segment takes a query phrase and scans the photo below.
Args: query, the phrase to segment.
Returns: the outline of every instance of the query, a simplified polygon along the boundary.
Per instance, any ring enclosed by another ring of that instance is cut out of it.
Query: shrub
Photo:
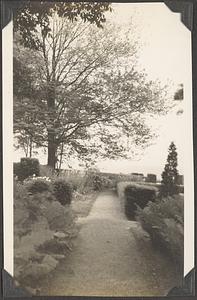
[[[98,174],[88,173],[86,176],[86,183],[85,185],[89,187],[95,191],[101,191],[103,189],[109,188],[113,188],[115,185],[113,181],[106,176],[102,174]]]
[[[101,176],[97,175],[98,174],[94,174],[91,176],[92,186],[95,191],[97,191],[101,190],[102,186],[102,180]]]
[[[19,162],[14,162],[13,167],[13,169],[14,175],[18,177],[18,178],[21,177],[21,163]]]
[[[114,180],[111,179],[105,176],[103,176],[102,179],[103,179],[102,184],[102,188],[106,188],[106,189],[110,188],[114,188],[116,185],[114,181]]]
[[[22,181],[27,178],[34,175],[35,173],[35,176],[39,176],[40,172],[39,162],[38,159],[32,158],[21,158],[21,159],[20,163],[14,163],[14,173],[18,178],[21,182]]]
[[[156,183],[157,180],[157,176],[154,174],[147,174],[146,181],[147,182]]]
[[[144,185],[133,183],[125,187],[125,191],[124,189],[125,199],[125,213],[128,218],[131,219],[135,216],[135,213],[137,209],[137,206],[144,208],[147,204],[150,201],[154,201],[156,197],[157,189],[157,188],[152,186],[146,185]]]
[[[182,193],[183,195],[184,191],[184,186],[182,185],[177,185],[177,189],[179,194]]]
[[[22,203],[22,199],[24,199],[25,197],[25,200],[28,196],[27,190],[25,186],[26,185],[24,185],[20,182],[16,180],[14,180],[14,185],[13,183],[14,189],[13,188],[14,196],[14,201],[21,204]]]
[[[70,251],[70,240],[75,232],[74,217],[70,206],[63,206],[58,202],[53,194],[52,183],[47,182],[46,178],[27,179],[23,183],[14,179],[14,261],[15,277],[21,286],[22,285],[26,284],[32,287],[38,283],[37,279],[43,270],[39,266],[45,266],[44,273],[45,276],[50,273],[51,264],[46,264],[46,254],[49,252],[59,254],[66,254],[69,249]],[[54,238],[54,232],[59,232],[65,232],[65,239]],[[46,184],[52,185],[50,190],[45,190]],[[30,194],[28,188],[35,193]],[[48,261],[53,263],[52,259],[48,260]],[[40,249],[42,253],[38,253]],[[56,186],[57,188],[57,182],[55,182]]]
[[[150,201],[147,206],[143,209],[138,207],[137,214],[137,218],[140,222],[142,226],[150,235],[152,241],[154,245],[163,249],[172,257],[177,261],[182,264],[183,262],[184,235],[184,201],[183,196],[178,195],[171,197],[161,199],[163,200],[158,200],[154,203]]]
[[[30,230],[31,225],[29,221],[29,214],[27,210],[27,204],[29,197],[28,192],[26,188],[22,183],[15,180],[14,181],[14,233],[15,237],[19,238],[24,235],[28,233]]]
[[[41,214],[40,206],[41,204],[42,199],[43,201],[44,196],[39,193],[37,194],[29,195],[28,200],[26,204],[26,210],[28,214],[28,219],[30,224],[36,222]]]
[[[177,185],[170,183],[168,185],[166,184],[161,184],[160,187],[160,195],[161,199],[163,197],[172,196],[178,194],[180,189],[179,188]]]
[[[51,186],[50,182],[46,180],[43,178],[40,178],[36,179],[32,179],[25,182],[26,187],[29,192],[33,194],[45,192],[45,191],[49,191],[51,190]]]
[[[84,186],[84,181],[85,183],[84,176],[84,175],[80,173],[78,173],[74,171],[72,172],[70,172],[66,174],[65,173],[63,177],[66,182],[69,182],[72,187],[72,188],[74,191],[78,191],[83,190]]]
[[[53,182],[53,192],[55,197],[62,205],[66,205],[71,203],[72,197],[72,189],[71,185],[64,180],[62,179],[58,179]]]
[[[68,243],[66,241],[62,242],[55,239],[50,239],[52,240],[45,241],[42,245],[38,246],[36,250],[41,253],[58,254],[66,254],[68,250]]]
[[[88,171],[85,175],[85,176],[84,180],[85,178],[84,186],[85,190],[90,190],[99,191],[101,189],[102,185],[102,180],[100,175],[93,173],[92,173]]]
[[[89,192],[89,186],[86,185],[87,181],[86,174],[83,172],[81,172],[73,170],[62,170],[58,173],[60,174],[57,176],[54,174],[53,173],[52,180],[54,181],[57,179],[61,179],[67,182],[71,185],[73,191],[78,191],[76,192],[82,193]]]
[[[47,220],[49,227],[50,230],[58,230],[63,231],[73,226],[74,218],[70,208],[70,206],[62,206],[60,202],[58,201],[54,201],[48,202],[50,201],[45,201],[42,210],[43,214]]]
[[[40,165],[40,176],[43,177],[54,178],[52,177],[56,176],[57,172],[51,168],[47,165]]]

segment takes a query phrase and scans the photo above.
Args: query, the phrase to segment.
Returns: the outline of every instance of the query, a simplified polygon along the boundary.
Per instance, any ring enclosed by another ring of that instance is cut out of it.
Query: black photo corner
[[[167,7],[173,12],[181,13],[181,21],[192,33],[192,69],[193,115],[193,138],[194,142],[193,146],[194,152],[194,174],[195,188],[194,192],[195,210],[195,251],[197,248],[197,241],[196,237],[197,229],[196,214],[197,204],[196,206],[197,198],[197,1],[193,0],[184,1],[180,0],[168,0],[164,1],[112,1],[115,2],[133,2],[137,3],[146,2],[164,2]],[[8,274],[3,265],[3,180],[7,180],[3,177],[2,169],[3,165],[2,144],[0,150],[1,156],[1,185],[0,183],[1,191],[1,297],[7,299],[15,297],[18,299],[31,299],[31,294],[27,291],[16,284],[14,278]],[[184,277],[182,286],[176,286],[167,293],[167,299],[191,299],[195,298],[197,294],[196,283],[196,267]],[[27,1],[11,1],[1,0],[1,31],[11,21],[12,17]],[[132,299],[146,299],[146,297],[128,297]],[[52,299],[62,299],[62,297],[49,297]],[[161,299],[158,297],[147,297],[151,299]],[[1,98],[1,115],[2,113],[2,97]],[[195,252],[195,267],[196,265],[196,250]],[[1,136],[2,134],[2,121],[1,123]],[[101,297],[104,299],[109,299],[109,297]],[[41,297],[37,298],[43,299],[48,297]],[[1,86],[1,96],[2,96],[2,84]],[[4,80],[3,75],[1,80]],[[82,298],[86,300],[86,297]],[[160,297],[163,299],[166,297]]]

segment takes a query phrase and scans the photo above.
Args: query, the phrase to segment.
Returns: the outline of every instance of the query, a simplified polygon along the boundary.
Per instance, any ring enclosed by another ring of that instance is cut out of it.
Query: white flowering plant
[[[44,177],[39,176],[39,177],[34,174],[32,175],[34,176],[26,178],[24,181],[25,182],[23,183],[28,182],[32,180],[35,180],[33,181],[38,180],[50,182],[52,181],[51,178],[50,178],[46,176],[42,176]]]

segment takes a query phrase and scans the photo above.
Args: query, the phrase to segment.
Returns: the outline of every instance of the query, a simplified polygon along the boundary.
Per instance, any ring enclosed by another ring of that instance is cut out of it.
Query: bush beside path
[[[63,179],[55,177],[53,182],[49,177],[37,177],[33,178],[28,178],[22,182],[15,180],[14,183],[14,275],[16,283],[29,292],[34,295],[39,294],[40,282],[50,274],[52,274],[56,268],[72,249],[73,241],[76,237],[80,228],[77,224],[78,218],[87,216],[95,200],[95,196],[97,192],[89,188],[85,193],[71,190],[70,185]]]

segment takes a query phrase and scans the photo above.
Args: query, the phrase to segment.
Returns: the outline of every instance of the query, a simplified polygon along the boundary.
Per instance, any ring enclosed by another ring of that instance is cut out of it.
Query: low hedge
[[[127,186],[126,187],[124,191],[125,199],[125,213],[128,219],[132,219],[134,218],[136,213],[137,207],[143,208],[147,205],[149,201],[155,201],[158,190],[156,187],[152,186],[139,184],[135,183],[132,183]]]

